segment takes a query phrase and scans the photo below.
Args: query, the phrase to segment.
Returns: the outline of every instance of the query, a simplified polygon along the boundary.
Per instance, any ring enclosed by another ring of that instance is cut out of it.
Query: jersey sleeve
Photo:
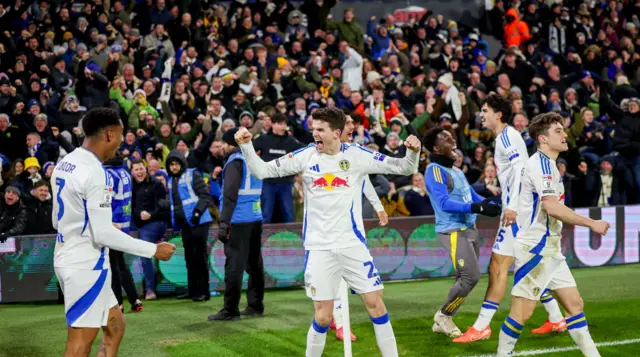
[[[528,159],[528,153],[526,145],[521,135],[515,130],[508,130],[509,139],[511,144],[510,151],[508,151],[508,157],[512,167],[512,171],[514,174],[513,187],[510,188],[508,209],[515,211],[517,211],[519,202],[520,190],[523,169]]]
[[[252,143],[240,144],[240,148],[244,156],[247,165],[252,175],[261,180],[267,178],[284,177],[297,174],[303,171],[307,161],[308,163],[309,154],[313,152],[314,146],[310,145],[283,156],[275,160],[267,162],[263,161],[256,153]]]
[[[366,174],[391,174],[407,176],[417,172],[419,161],[419,155],[420,154],[408,149],[404,158],[395,158],[389,157],[379,152],[375,152],[360,146],[351,146],[351,150],[357,150],[357,159]]]
[[[426,181],[426,186],[433,204],[439,206],[444,211],[450,213],[471,213],[471,204],[462,202],[455,201],[450,198],[447,186],[448,178],[445,172],[435,165],[428,167],[425,174]]]
[[[384,208],[368,176],[363,180],[365,180],[364,185],[364,195],[374,208],[376,212],[384,211]]]
[[[551,162],[547,159],[540,157],[540,160],[537,160],[529,162],[525,169],[525,173],[529,181],[533,186],[535,190],[534,190],[541,198],[547,196],[558,196],[559,193],[555,190],[553,183],[556,178],[554,176],[554,172],[551,168]]]
[[[94,242],[99,245],[108,247],[112,249],[143,257],[150,258],[154,256],[156,251],[156,245],[145,241],[133,238],[113,226],[112,219],[111,203],[113,195],[113,189],[108,183],[107,177],[108,173],[104,170],[90,172],[88,179],[84,179],[84,188],[83,193],[86,204],[87,214]]]

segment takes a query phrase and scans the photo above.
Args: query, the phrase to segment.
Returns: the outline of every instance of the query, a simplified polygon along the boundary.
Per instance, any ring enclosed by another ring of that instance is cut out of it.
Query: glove
[[[200,224],[201,214],[198,212],[194,212],[194,213],[191,219],[191,223],[195,226],[199,225]]]
[[[0,243],[5,243],[8,238],[6,234],[7,233],[0,233]]]
[[[218,233],[218,240],[222,242],[223,244],[227,244],[229,241],[230,227],[228,223],[226,222],[221,222],[219,226]]]
[[[491,217],[495,217],[501,215],[501,204],[496,202],[493,197],[484,200],[480,202],[471,204],[471,209],[472,213],[479,214]]]

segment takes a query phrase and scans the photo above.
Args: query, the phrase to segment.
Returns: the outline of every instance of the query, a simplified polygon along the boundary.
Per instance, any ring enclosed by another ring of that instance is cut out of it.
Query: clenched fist
[[[170,259],[174,253],[177,247],[173,244],[165,242],[161,242],[157,244],[157,249],[155,254],[154,257],[159,260],[163,260],[165,261]]]
[[[236,133],[234,137],[236,141],[239,145],[245,144],[250,142],[252,138],[252,134],[244,127],[240,127],[238,131]]]
[[[409,149],[415,152],[420,152],[421,148],[421,143],[419,139],[415,136],[414,135],[410,135],[405,141],[405,146]]]

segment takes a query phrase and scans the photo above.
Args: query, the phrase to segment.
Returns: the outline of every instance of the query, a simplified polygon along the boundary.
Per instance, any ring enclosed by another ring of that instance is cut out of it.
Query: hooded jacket
[[[523,21],[521,21],[517,12],[513,7],[506,12],[506,17],[512,16],[515,20],[506,24],[504,28],[504,33],[506,45],[507,48],[513,46],[519,47],[531,38],[531,37],[528,25]]]
[[[169,184],[172,185],[170,193],[173,197],[175,221],[181,226],[185,227],[185,215],[181,199],[179,196],[178,183],[179,179],[184,173],[187,166],[186,160],[182,154],[182,153],[176,150],[172,150],[169,155],[166,161],[168,175],[173,178]],[[198,171],[193,171],[193,190],[199,199],[194,211],[201,215],[209,206],[213,205],[213,201],[211,196],[201,175]],[[181,166],[180,171],[174,175],[170,169],[170,164],[175,161],[179,162]]]

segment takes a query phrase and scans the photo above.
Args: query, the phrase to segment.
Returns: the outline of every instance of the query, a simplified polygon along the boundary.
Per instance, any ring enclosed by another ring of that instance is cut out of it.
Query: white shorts
[[[64,268],[55,268],[56,275],[60,284],[61,289],[64,295],[65,311],[68,326],[80,328],[99,328],[107,325],[109,310],[113,307],[119,305],[111,287],[111,269],[97,270],[83,270]]]
[[[502,227],[498,230],[492,251],[497,254],[505,256],[514,256],[514,252],[513,248],[515,236],[517,235],[518,230],[516,222],[509,227]]]
[[[356,294],[362,294],[384,289],[383,285],[370,253],[365,245],[358,245],[351,248],[331,250],[315,250],[306,252],[305,261],[305,288],[308,297],[315,301],[323,301],[334,300],[338,293],[338,289],[343,277],[347,284]]]
[[[530,253],[517,253],[527,250],[518,248],[522,245],[516,242],[514,286],[512,290],[512,295],[532,300],[539,300],[545,289],[555,290],[563,288],[575,287],[576,283],[572,275],[564,257],[548,256],[543,256]]]

